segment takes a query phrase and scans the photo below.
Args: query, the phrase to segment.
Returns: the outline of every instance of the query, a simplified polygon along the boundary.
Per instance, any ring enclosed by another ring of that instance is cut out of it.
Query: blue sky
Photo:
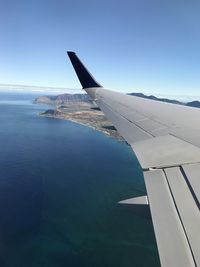
[[[54,0],[0,0],[0,83],[18,84],[73,88],[81,88],[66,55],[66,50],[76,51],[95,77],[104,87],[124,92],[139,91],[146,93],[154,93],[162,95],[200,95],[200,2],[192,0],[188,1],[182,0],[136,0],[84,0],[80,1]]]

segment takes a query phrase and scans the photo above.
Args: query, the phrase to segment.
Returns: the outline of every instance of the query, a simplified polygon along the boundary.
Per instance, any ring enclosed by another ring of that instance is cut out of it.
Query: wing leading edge
[[[69,57],[81,83],[83,88],[97,104],[132,148],[136,155],[144,172],[144,176],[151,213],[160,257],[161,265],[169,267],[200,266],[200,251],[198,248],[200,244],[200,236],[198,230],[200,226],[200,215],[199,211],[200,205],[200,140],[199,136],[200,130],[200,110],[188,107],[172,104],[162,103],[133,96],[129,96],[111,91],[103,88],[93,77],[78,58],[74,52],[68,52]],[[139,200],[132,200],[126,202],[135,204]]]

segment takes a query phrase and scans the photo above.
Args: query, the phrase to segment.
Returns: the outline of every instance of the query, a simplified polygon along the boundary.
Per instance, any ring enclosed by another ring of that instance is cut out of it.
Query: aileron
[[[153,171],[149,171],[144,173],[145,183],[146,184],[152,217],[160,257],[161,265],[165,267],[188,267],[195,266],[191,251],[180,220],[165,176],[163,170],[155,170]]]
[[[200,252],[199,248],[200,240],[199,230],[200,222],[200,215],[198,207],[189,188],[182,172],[180,168],[177,167],[165,169],[165,171],[174,200],[182,223],[189,243],[197,266],[200,266]]]

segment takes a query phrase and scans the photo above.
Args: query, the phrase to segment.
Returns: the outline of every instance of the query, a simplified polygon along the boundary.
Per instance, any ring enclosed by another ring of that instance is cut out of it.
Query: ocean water
[[[39,112],[44,110],[48,107],[31,104],[36,95],[12,94],[0,93],[0,267],[62,267],[66,266],[73,267],[99,267],[160,266],[151,218],[148,210],[136,210],[132,207],[126,207],[116,204],[120,200],[145,194],[145,188],[141,169],[132,151],[125,143],[121,143],[89,128],[72,122],[37,116]]]

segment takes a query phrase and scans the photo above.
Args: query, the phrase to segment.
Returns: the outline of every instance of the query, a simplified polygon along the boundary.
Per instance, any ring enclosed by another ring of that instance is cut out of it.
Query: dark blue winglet
[[[103,87],[98,83],[97,82],[93,77],[80,60],[73,51],[68,51],[67,53],[75,70],[76,73],[83,88],[83,89],[93,87]]]

